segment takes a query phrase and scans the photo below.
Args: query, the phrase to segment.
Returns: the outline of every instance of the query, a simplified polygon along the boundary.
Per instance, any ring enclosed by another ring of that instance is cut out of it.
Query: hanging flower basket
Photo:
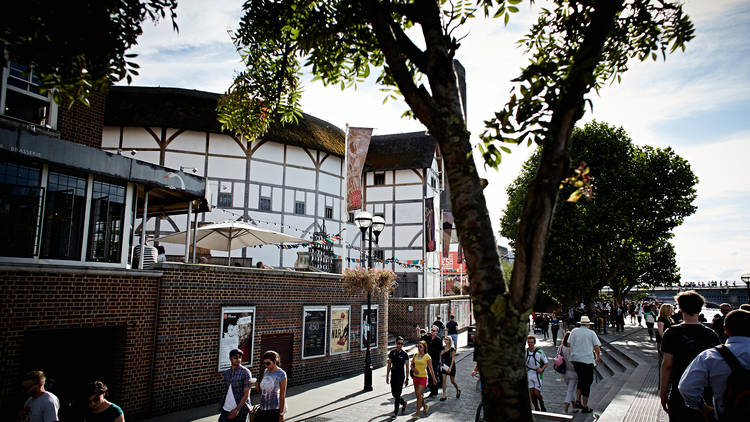
[[[389,270],[371,270],[359,267],[355,269],[345,269],[342,278],[345,288],[351,293],[367,292],[374,293],[385,293],[389,294],[394,291],[396,284],[395,280],[396,274]]]

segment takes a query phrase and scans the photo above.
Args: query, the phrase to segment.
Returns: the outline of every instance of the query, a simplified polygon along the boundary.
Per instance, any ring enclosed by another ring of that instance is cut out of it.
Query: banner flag
[[[432,252],[436,250],[435,230],[434,207],[433,198],[427,198],[424,203],[425,205],[425,252]]]
[[[346,145],[347,153],[347,211],[357,210],[362,208],[362,172],[367,154],[373,129],[371,128],[353,128],[349,127],[347,133]]]
[[[451,238],[453,227],[454,218],[451,211],[442,211],[443,227],[443,242],[442,246],[443,252],[443,257],[448,257],[450,248]]]

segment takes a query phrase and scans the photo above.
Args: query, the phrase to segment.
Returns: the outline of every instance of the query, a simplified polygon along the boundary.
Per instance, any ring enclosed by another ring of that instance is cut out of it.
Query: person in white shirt
[[[570,348],[570,357],[578,377],[577,395],[582,396],[582,403],[575,402],[574,407],[581,408],[583,413],[589,413],[593,410],[588,407],[588,400],[590,393],[590,388],[593,381],[594,366],[599,364],[600,356],[600,348],[601,344],[597,335],[594,331],[590,329],[591,322],[588,316],[584,315],[580,321],[581,326],[572,330],[569,338]]]
[[[548,359],[545,354],[541,349],[536,347],[536,337],[530,334],[527,338],[528,347],[526,354],[527,378],[530,398],[535,410],[547,411],[546,410],[541,391],[544,371],[548,365]]]
[[[25,401],[23,410],[19,414],[20,419],[28,416],[28,422],[58,422],[58,413],[60,406],[58,398],[53,394],[46,391],[44,387],[46,379],[45,374],[41,371],[31,371],[24,376],[21,386],[22,390],[29,398]]]

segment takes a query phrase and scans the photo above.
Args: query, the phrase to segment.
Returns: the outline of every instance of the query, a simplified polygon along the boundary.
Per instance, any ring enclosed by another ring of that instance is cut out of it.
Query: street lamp
[[[750,273],[745,273],[741,275],[741,279],[746,285],[748,297],[748,303],[750,303]]]
[[[367,266],[368,270],[372,268],[372,237],[375,236],[375,242],[377,246],[379,235],[383,230],[385,226],[385,221],[383,217],[377,216],[372,216],[368,211],[360,211],[354,218],[354,222],[361,232],[361,242],[362,262],[364,262],[364,243],[365,233],[369,231],[368,242],[368,249]],[[367,293],[367,307],[366,320],[367,326],[365,342],[366,348],[364,382],[364,391],[372,391],[372,366],[370,350],[370,338],[371,322],[370,318],[371,308],[371,292],[368,288]]]

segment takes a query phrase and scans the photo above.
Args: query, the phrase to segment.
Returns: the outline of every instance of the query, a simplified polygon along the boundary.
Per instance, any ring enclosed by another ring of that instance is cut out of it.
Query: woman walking
[[[644,312],[643,315],[649,335],[650,341],[654,341],[654,325],[656,321],[656,316],[652,310],[650,305],[646,305],[644,308]]]
[[[674,311],[674,307],[669,304],[663,304],[659,310],[659,315],[657,321],[656,341],[657,345],[659,369],[661,369],[661,364],[663,360],[663,354],[661,350],[661,345],[664,334],[664,332],[674,324],[674,320],[672,318]]]
[[[451,337],[445,336],[444,341],[445,345],[444,349],[441,353],[441,367],[443,391],[440,401],[445,401],[447,398],[446,394],[447,386],[447,377],[450,376],[450,380],[456,390],[456,398],[460,398],[461,391],[455,381],[456,368],[455,363],[455,348]]]
[[[414,369],[414,388],[417,401],[416,403],[417,409],[414,415],[416,417],[420,417],[420,410],[423,409],[426,416],[430,406],[426,404],[423,397],[423,393],[427,385],[428,378],[428,372],[432,379],[437,379],[433,370],[430,356],[427,352],[427,344],[423,339],[417,343],[418,350],[412,360],[412,366]]]
[[[568,341],[570,336],[571,331],[569,330],[565,332],[560,349],[560,351],[565,361],[566,370],[563,379],[567,386],[567,390],[564,405],[564,410],[567,414],[570,407],[574,409],[581,407],[580,404],[580,394],[576,396],[577,385],[578,381],[578,376],[570,358],[571,352],[570,345]]]
[[[105,398],[107,394],[108,390],[107,386],[98,380],[89,384],[88,407],[88,411],[84,421],[89,422],[124,422],[124,415],[122,409],[115,404],[110,402]]]
[[[287,376],[284,370],[279,367],[281,363],[280,358],[278,353],[274,351],[266,351],[262,357],[262,361],[265,368],[261,381],[257,384],[257,389],[261,395],[260,408],[255,417],[255,422],[283,422],[283,415],[286,410],[286,400]]]
[[[556,342],[558,337],[558,333],[560,328],[560,323],[561,323],[560,319],[555,315],[557,314],[552,314],[552,316],[550,320],[552,337],[553,341],[553,345],[556,346]]]

